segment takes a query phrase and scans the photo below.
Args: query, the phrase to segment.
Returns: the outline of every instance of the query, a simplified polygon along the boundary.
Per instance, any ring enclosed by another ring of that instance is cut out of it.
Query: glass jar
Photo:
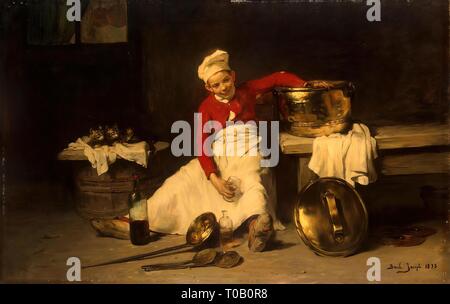
[[[222,210],[222,216],[219,220],[220,234],[220,243],[222,251],[226,252],[230,244],[233,240],[233,224],[231,219],[228,215],[228,213],[226,210]]]

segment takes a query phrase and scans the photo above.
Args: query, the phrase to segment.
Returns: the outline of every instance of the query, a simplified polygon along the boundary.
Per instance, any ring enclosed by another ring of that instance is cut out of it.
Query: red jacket
[[[238,121],[247,122],[252,120],[256,120],[255,111],[255,107],[257,96],[268,92],[275,87],[279,86],[300,87],[304,86],[305,81],[293,74],[286,72],[277,72],[262,78],[245,82],[237,87],[234,97],[230,102],[226,103],[220,102],[211,93],[201,104],[198,111],[202,116],[201,127],[210,120],[218,121],[223,128],[232,110],[236,115],[233,121]],[[199,161],[207,177],[212,173],[217,173],[217,169],[215,164],[213,158],[206,155],[203,150],[203,143],[210,134],[203,133],[196,135],[198,150],[200,152]]]

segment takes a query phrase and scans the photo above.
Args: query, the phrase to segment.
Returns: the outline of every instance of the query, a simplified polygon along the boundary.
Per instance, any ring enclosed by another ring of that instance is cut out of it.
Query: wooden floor
[[[382,275],[382,283],[442,283],[445,266],[443,256],[449,254],[448,248],[444,247],[444,235],[440,222],[435,220],[421,223],[441,230],[420,246],[399,248],[381,245],[376,239],[370,238],[359,253],[347,258],[318,257],[303,244],[291,224],[277,235],[277,241],[270,250],[262,253],[250,253],[245,242],[236,249],[244,258],[244,262],[234,269],[204,268],[146,273],[140,270],[141,265],[156,262],[170,262],[190,259],[194,253],[185,253],[142,261],[82,270],[81,276],[82,282],[95,283],[239,283],[367,283],[366,274],[368,268],[366,264],[368,258],[377,257],[381,259]],[[9,206],[6,221],[5,241],[3,249],[2,274],[2,282],[34,282],[45,283],[50,282],[65,283],[67,269],[66,262],[69,257],[78,257],[83,265],[159,249],[184,242],[184,236],[166,236],[146,246],[141,247],[131,245],[128,241],[97,237],[87,221],[78,216],[64,200],[62,193],[51,189],[44,191],[47,186],[44,184],[10,188],[12,193],[16,193],[14,206]],[[416,272],[398,273],[388,269],[390,265],[399,263],[421,264],[434,263],[438,265],[438,269],[422,269]],[[405,197],[400,194],[387,193],[392,201],[398,201]],[[383,195],[377,192],[377,196],[383,199]]]

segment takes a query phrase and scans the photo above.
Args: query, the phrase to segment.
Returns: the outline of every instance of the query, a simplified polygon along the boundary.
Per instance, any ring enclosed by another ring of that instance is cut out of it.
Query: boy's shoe
[[[92,226],[97,232],[101,236],[111,237],[121,239],[130,239],[129,232],[129,224],[128,220],[115,218],[113,219],[92,219],[90,222]]]
[[[250,222],[249,227],[249,234],[248,245],[249,249],[253,252],[260,252],[265,250],[268,243],[274,234],[273,219],[269,214],[260,214],[254,219]]]

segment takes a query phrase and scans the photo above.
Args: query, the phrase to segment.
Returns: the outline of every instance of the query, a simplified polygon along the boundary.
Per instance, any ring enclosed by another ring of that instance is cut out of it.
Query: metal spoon
[[[236,251],[229,251],[221,253],[220,253],[214,262],[214,266],[222,268],[231,268],[237,265],[241,262],[242,258]]]
[[[173,267],[181,267],[185,266],[187,267],[191,267],[195,265],[206,265],[212,263],[215,259],[218,254],[216,250],[212,249],[205,249],[196,253],[191,260],[181,262],[169,263],[165,263],[146,265],[142,266],[141,268],[147,271],[147,269],[153,270],[160,269],[165,269]]]
[[[214,259],[208,263],[205,262],[196,264],[197,263],[187,264],[182,264],[176,263],[168,264],[160,265],[162,264],[150,265],[145,265],[140,268],[147,272],[159,270],[170,270],[192,268],[213,266],[221,268],[231,268],[237,265],[242,259],[240,255],[235,251],[228,251],[223,253],[217,253]]]

